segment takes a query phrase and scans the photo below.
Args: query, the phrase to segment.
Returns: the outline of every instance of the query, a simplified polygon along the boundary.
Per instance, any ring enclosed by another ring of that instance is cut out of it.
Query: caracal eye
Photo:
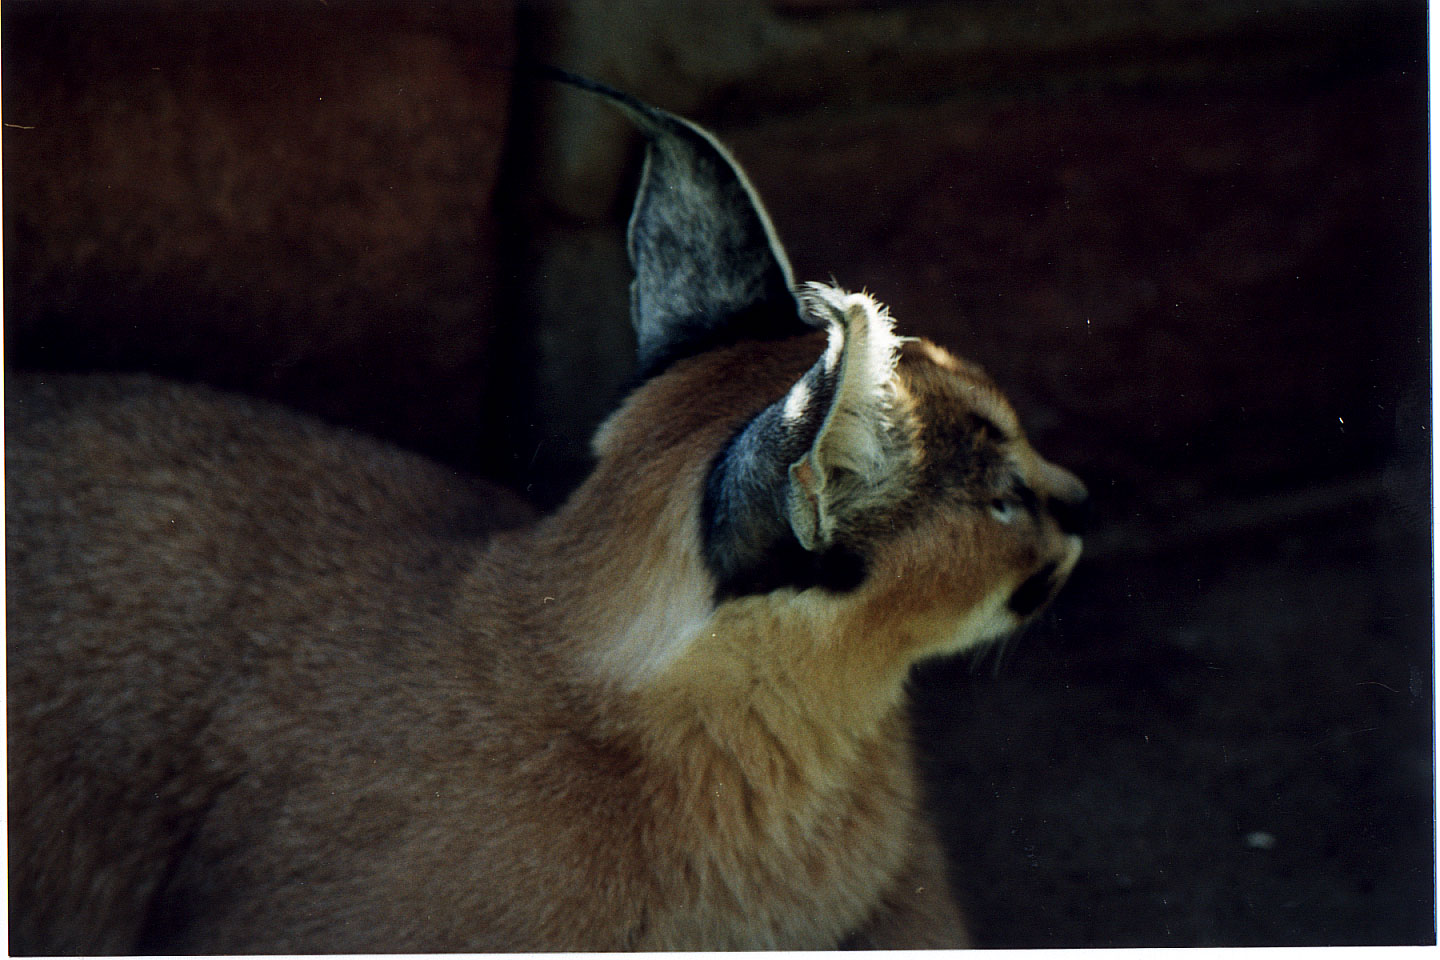
[[[990,511],[995,520],[1003,524],[1009,524],[1016,516],[1016,505],[1000,498],[995,498],[989,503]]]

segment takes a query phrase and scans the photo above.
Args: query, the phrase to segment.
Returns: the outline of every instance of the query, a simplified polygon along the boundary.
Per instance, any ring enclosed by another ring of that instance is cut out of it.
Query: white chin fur
[[[916,633],[925,656],[954,654],[973,650],[1004,637],[1018,628],[1023,621],[1008,609],[1007,602],[1012,590],[1007,587],[993,591],[979,604],[959,618],[945,617],[917,625]]]

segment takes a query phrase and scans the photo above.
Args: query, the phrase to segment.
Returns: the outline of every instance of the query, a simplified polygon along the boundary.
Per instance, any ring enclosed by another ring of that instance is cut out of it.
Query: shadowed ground
[[[1378,497],[1357,497],[1334,508],[1220,536],[1203,551],[1171,550],[1083,560],[1048,620],[1017,641],[1000,661],[938,663],[921,673],[919,729],[930,756],[929,770],[977,943],[992,947],[1316,945],[1424,943],[1434,938],[1431,730],[1431,639],[1428,610],[1428,524]]]

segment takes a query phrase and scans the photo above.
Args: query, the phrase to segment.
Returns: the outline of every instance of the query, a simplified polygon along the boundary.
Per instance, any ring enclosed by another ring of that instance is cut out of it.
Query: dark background
[[[541,60],[593,75],[709,126],[731,145],[767,202],[801,279],[834,279],[887,301],[905,334],[924,334],[985,365],[1008,390],[1040,451],[1087,478],[1099,510],[1085,560],[1045,621],[993,654],[931,665],[917,675],[918,728],[960,893],[982,947],[1434,943],[1429,307],[1425,5],[1395,0],[1155,0],[896,2],[849,0],[576,0],[570,3],[92,2],[15,1],[3,8],[5,343],[8,368],[146,369],[277,399],[500,480],[547,507],[584,475],[588,434],[621,395],[631,366],[622,232],[640,149],[622,119],[593,101],[511,69]]]

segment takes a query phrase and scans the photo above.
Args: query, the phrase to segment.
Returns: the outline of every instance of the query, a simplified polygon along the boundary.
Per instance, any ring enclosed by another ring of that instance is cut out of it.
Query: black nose
[[[1078,536],[1083,534],[1088,525],[1091,511],[1089,494],[1082,494],[1078,499],[1064,500],[1057,498],[1050,498],[1048,505],[1049,511],[1062,532],[1068,535]]]

